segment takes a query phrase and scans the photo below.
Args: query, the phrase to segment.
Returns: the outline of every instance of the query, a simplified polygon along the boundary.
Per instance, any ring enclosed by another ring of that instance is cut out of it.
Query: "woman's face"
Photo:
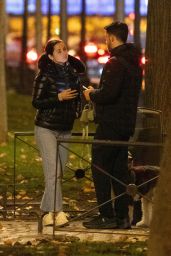
[[[57,43],[54,47],[54,50],[52,55],[48,55],[50,59],[54,61],[56,63],[61,64],[65,63],[68,59],[68,52],[65,44],[63,43],[65,42],[59,42],[61,43]]]

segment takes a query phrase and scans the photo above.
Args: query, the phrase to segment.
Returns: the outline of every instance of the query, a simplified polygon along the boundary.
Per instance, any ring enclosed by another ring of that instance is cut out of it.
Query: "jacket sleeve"
[[[125,69],[116,58],[113,58],[109,60],[104,67],[101,78],[99,88],[94,91],[95,92],[90,93],[90,98],[94,103],[101,104],[115,104],[119,96],[122,89],[122,85],[124,78],[125,73]]]
[[[51,108],[57,106],[57,105],[59,102],[57,95],[57,93],[56,93],[53,95],[49,95],[48,90],[48,77],[39,75],[35,78],[33,86],[32,101],[32,105],[37,109],[46,109]]]

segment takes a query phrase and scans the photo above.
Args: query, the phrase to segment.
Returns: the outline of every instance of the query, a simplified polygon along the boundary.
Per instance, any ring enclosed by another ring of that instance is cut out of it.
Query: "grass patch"
[[[111,243],[97,242],[70,242],[64,243],[53,241],[55,240],[49,241],[43,240],[43,241],[34,246],[28,243],[24,245],[17,243],[13,246],[0,246],[0,255],[4,255],[9,256],[9,255],[18,256],[30,256],[34,255],[35,256],[39,255],[48,256],[85,256],[89,255],[90,256],[147,256],[147,250],[146,243],[144,242],[128,243],[124,242],[120,243]]]
[[[31,100],[31,96],[24,95],[18,94],[10,90],[7,96],[8,108],[8,128],[10,132],[21,131],[33,131],[34,127],[34,118],[36,111],[32,106]]]
[[[32,106],[31,101],[31,96],[18,94],[10,90],[7,95],[8,109],[8,116],[9,140],[7,144],[0,145],[0,184],[8,184],[7,198],[12,198],[14,178],[14,132],[29,132],[34,130],[34,118],[36,111]],[[20,136],[16,141],[16,165],[15,163],[16,171],[15,175],[16,189],[16,193],[17,199],[22,199],[33,198],[42,194],[44,189],[44,179],[41,159],[35,143],[34,136]],[[91,177],[90,170],[86,162],[82,161],[75,155],[71,152],[69,152],[69,158],[65,172],[64,177],[63,194],[67,202],[71,201],[71,205],[77,209],[78,207],[74,200],[79,199],[82,194],[85,186],[89,186],[91,182],[87,179],[75,179],[75,171],[80,168],[87,168],[86,176]],[[70,144],[69,148],[78,154],[84,157],[88,160],[90,157],[90,146],[79,144]],[[82,124],[76,119],[73,130],[75,132],[82,132]],[[94,124],[91,124],[90,131],[94,131]],[[0,192],[5,188],[0,186]],[[67,199],[69,195],[70,199]]]
[[[95,242],[89,243],[91,242],[81,243],[77,243],[79,242],[72,244],[69,246],[70,252],[71,253],[67,255],[74,256],[76,255],[81,256],[87,256],[85,255],[94,256],[99,256],[103,255],[108,256],[145,256],[146,254],[146,245],[144,242],[128,243],[114,243]]]

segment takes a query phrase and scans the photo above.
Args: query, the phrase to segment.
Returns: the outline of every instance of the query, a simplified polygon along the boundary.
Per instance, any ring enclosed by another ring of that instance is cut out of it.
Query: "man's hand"
[[[89,94],[95,90],[92,86],[89,86],[88,89],[87,89],[83,92],[84,94],[85,99],[88,101],[90,101],[90,97]]]

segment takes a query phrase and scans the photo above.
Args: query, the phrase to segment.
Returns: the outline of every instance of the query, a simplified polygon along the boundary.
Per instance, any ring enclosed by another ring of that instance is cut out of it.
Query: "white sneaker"
[[[54,213],[50,212],[44,216],[43,219],[43,225],[48,226],[54,225],[53,224],[53,214]]]
[[[68,224],[69,220],[68,222],[67,216],[64,212],[60,211],[62,212],[58,212],[55,218],[55,226],[60,227],[65,225]]]

